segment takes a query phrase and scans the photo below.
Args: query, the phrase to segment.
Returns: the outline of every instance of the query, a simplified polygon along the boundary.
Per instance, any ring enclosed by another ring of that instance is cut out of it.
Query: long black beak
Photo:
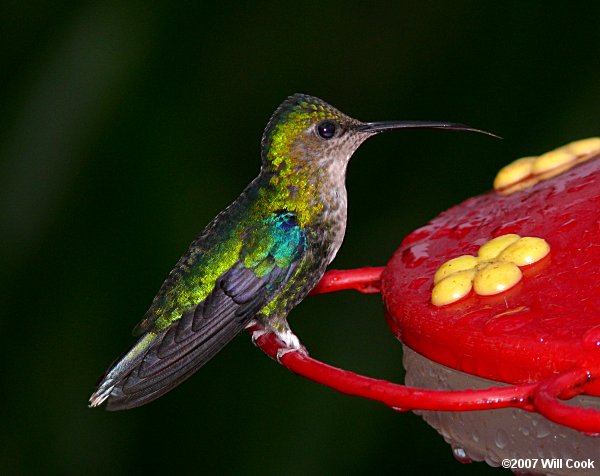
[[[376,133],[393,130],[404,129],[440,129],[454,131],[467,131],[485,134],[499,139],[500,137],[492,133],[463,124],[458,123],[427,121],[384,121],[382,122],[377,122],[363,123],[357,127],[357,131]]]

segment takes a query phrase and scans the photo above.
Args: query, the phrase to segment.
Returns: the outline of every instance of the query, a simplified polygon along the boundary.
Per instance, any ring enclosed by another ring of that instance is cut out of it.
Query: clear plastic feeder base
[[[524,459],[537,460],[535,468],[521,468],[519,472],[531,474],[570,475],[587,475],[600,474],[600,469],[579,469],[566,467],[567,460],[578,461],[590,459],[600,465],[600,438],[583,433],[551,422],[539,414],[513,408],[484,411],[447,412],[443,411],[413,411],[423,417],[427,423],[437,430],[452,447],[455,457],[463,462],[474,461],[484,461],[494,467],[500,466],[504,459]],[[476,389],[505,386],[505,384],[471,375],[437,364],[403,345],[404,365],[406,372],[405,383],[410,386],[438,390]],[[600,398],[580,394],[568,403],[583,407],[600,409]],[[541,460],[554,467],[543,469]]]

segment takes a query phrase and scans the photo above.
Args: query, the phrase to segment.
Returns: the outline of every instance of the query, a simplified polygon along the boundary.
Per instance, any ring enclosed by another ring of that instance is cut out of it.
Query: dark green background
[[[259,170],[259,139],[270,114],[287,95],[300,91],[318,96],[362,120],[421,119],[461,121],[503,135],[503,141],[475,135],[413,130],[372,138],[356,153],[348,171],[349,215],[347,238],[333,267],[346,268],[385,264],[404,236],[449,206],[489,189],[497,168],[518,156],[541,153],[566,142],[599,133],[600,89],[599,2],[477,2],[473,1],[372,3],[329,0],[310,2],[203,3],[197,2],[4,2],[0,7],[0,218],[2,270],[0,472],[4,474],[129,474],[173,471],[182,474],[350,475],[423,473],[474,474],[499,473],[482,463],[464,466],[454,461],[445,442],[416,415],[395,413],[379,404],[341,395],[290,373],[267,358],[242,335],[197,375],[153,404],[120,414],[86,408],[95,382],[111,361],[134,343],[129,332],[146,310],[162,281],[193,238],[216,213],[230,203]],[[401,349],[385,325],[380,297],[343,293],[309,299],[293,312],[289,321],[315,357],[346,368],[395,381],[402,380]]]

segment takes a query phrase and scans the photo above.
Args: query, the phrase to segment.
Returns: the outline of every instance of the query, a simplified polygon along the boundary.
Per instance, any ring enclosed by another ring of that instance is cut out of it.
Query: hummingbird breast
[[[331,175],[323,176],[305,181],[310,184],[311,193],[306,193],[306,189],[293,187],[294,193],[290,193],[284,208],[302,218],[301,223],[306,235],[306,248],[301,265],[286,287],[270,306],[261,313],[270,323],[273,328],[282,332],[287,328],[287,315],[316,285],[323,275],[327,267],[334,259],[343,241],[346,227],[347,211],[347,197],[344,181],[331,180]]]
[[[324,234],[323,238],[325,243],[329,243],[326,261],[326,266],[332,262],[340,248],[344,238],[345,234],[347,219],[347,197],[346,188],[342,182],[341,186],[336,186],[324,189],[322,200],[326,205],[323,210],[323,214],[320,226],[323,228]]]

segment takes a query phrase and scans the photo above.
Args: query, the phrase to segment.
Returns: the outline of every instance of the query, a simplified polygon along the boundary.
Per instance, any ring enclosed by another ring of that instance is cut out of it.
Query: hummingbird
[[[129,351],[107,370],[89,401],[90,408],[106,403],[109,410],[131,409],[153,401],[187,379],[211,359],[238,334],[257,320],[277,335],[289,350],[305,350],[287,322],[288,313],[302,301],[318,282],[338,252],[345,234],[347,215],[346,169],[351,156],[366,139],[382,132],[405,129],[438,129],[493,134],[459,123],[416,121],[362,122],[350,117],[318,98],[303,94],[294,94],[286,99],[272,115],[262,135],[260,172],[235,201],[215,217],[192,243],[163,283],[146,314],[132,333],[140,338]]]

